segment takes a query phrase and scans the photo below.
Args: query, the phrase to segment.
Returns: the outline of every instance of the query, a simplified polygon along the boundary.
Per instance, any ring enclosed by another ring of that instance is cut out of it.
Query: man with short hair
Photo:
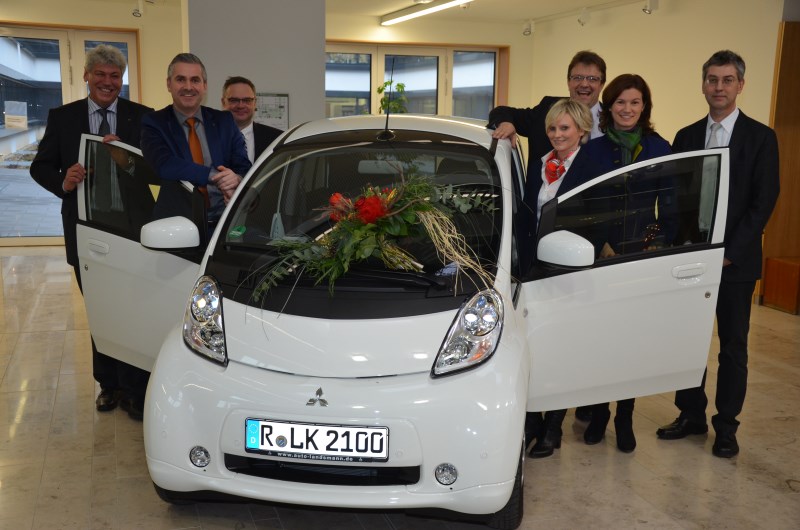
[[[715,404],[718,413],[712,417],[712,425],[717,435],[711,451],[716,457],[729,458],[738,454],[739,450],[736,434],[739,422],[736,418],[742,411],[747,385],[747,345],[752,297],[756,282],[761,277],[762,261],[761,236],[779,195],[779,165],[777,137],[771,128],[748,117],[737,108],[736,101],[745,84],[745,63],[739,55],[729,50],[717,51],[702,67],[702,90],[709,107],[709,114],[699,121],[680,130],[672,145],[674,153],[717,147],[728,147],[730,159],[729,192],[724,240],[724,259],[716,310],[720,351]],[[700,387],[676,391],[675,404],[681,413],[674,422],[657,429],[657,437],[670,440],[707,432],[706,409],[708,402],[704,389],[706,378],[704,374]]]
[[[142,122],[142,154],[162,181],[154,217],[161,218],[179,215],[191,217],[191,206],[181,199],[180,180],[191,182],[206,196],[208,221],[213,226],[220,218],[223,210],[251,165],[247,155],[244,139],[230,113],[201,105],[207,90],[207,73],[202,61],[194,54],[182,53],[175,56],[168,67],[167,88],[172,97],[173,103],[145,117]]]
[[[43,187],[62,199],[62,217],[67,262],[73,266],[76,279],[82,291],[76,236],[78,214],[77,187],[86,177],[86,170],[78,161],[82,132],[104,136],[104,142],[121,141],[134,146],[139,146],[140,124],[143,117],[153,109],[119,97],[127,64],[124,55],[115,47],[102,44],[87,52],[83,77],[88,86],[88,97],[50,110],[45,131],[30,169],[32,178]],[[97,351],[92,339],[93,374],[101,389],[96,399],[97,411],[111,411],[120,404],[132,418],[141,420],[148,373]]]
[[[247,78],[240,76],[232,76],[225,81],[221,101],[222,107],[231,112],[238,127],[245,139],[248,157],[252,163],[283,131],[254,121],[254,116],[256,108],[256,94],[254,84]]]
[[[545,130],[545,118],[551,106],[562,97],[546,96],[534,108],[516,108],[505,106],[498,106],[489,113],[489,126],[494,127],[493,138],[509,138],[514,141],[515,135],[519,134],[528,138],[528,170],[530,170],[532,161],[538,167],[538,160],[553,149]],[[576,53],[569,64],[567,74],[569,98],[583,103],[591,110],[593,119],[592,139],[603,135],[599,128],[599,114],[601,107],[599,99],[606,80],[606,63],[599,55],[591,51],[585,50]]]
[[[528,138],[528,166],[526,170],[526,183],[524,194],[528,197],[536,197],[541,183],[539,176],[541,159],[553,149],[546,132],[545,119],[550,108],[563,97],[545,96],[538,105],[532,108],[516,108],[505,106],[498,106],[490,112],[488,127],[494,127],[493,138],[501,139],[508,138],[515,143],[517,133]],[[606,80],[606,62],[596,53],[585,49],[576,53],[568,65],[567,78],[570,99],[583,103],[590,109],[593,121],[590,139],[604,135],[599,128],[599,117],[601,106],[599,99]],[[535,438],[548,430],[560,433],[561,425],[566,413],[565,409],[546,413],[543,418],[537,413],[529,413],[526,420],[526,440]],[[516,224],[533,229],[536,225],[535,212],[522,205]],[[591,409],[588,405],[576,408],[575,417],[581,421],[589,421],[591,417]],[[527,264],[532,257],[524,249],[520,249],[520,261]],[[531,457],[538,457],[537,453],[532,452]]]

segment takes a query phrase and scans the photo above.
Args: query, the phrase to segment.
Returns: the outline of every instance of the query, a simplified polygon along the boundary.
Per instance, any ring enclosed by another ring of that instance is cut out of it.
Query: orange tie
[[[204,165],[204,158],[200,141],[195,129],[196,118],[187,118],[186,122],[189,128],[188,137],[188,141],[193,161],[198,164]],[[198,189],[205,199],[206,207],[209,207],[210,203],[206,186],[198,186]]]

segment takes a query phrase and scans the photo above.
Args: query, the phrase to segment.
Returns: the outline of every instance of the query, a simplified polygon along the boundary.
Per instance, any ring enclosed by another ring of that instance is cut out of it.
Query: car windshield
[[[224,227],[220,241],[227,251],[254,251],[260,254],[275,255],[276,244],[317,240],[332,229],[336,222],[331,219],[330,199],[335,193],[354,203],[371,189],[384,194],[411,181],[432,183],[436,189],[449,190],[463,198],[480,197],[480,207],[473,207],[474,203],[462,208],[451,203],[447,209],[453,223],[482,266],[492,271],[496,265],[502,220],[499,178],[493,159],[485,148],[461,139],[418,133],[388,141],[375,140],[380,131],[362,132],[358,134],[329,134],[291,143],[278,148],[249,180]],[[424,230],[395,239],[396,243],[421,266],[416,276],[440,277],[454,274],[452,264],[443,262],[436,246]],[[359,269],[390,269],[379,261],[364,260],[351,268],[350,276],[357,276]],[[411,281],[419,285],[428,285],[425,281]],[[384,281],[393,281],[392,277],[384,275]]]

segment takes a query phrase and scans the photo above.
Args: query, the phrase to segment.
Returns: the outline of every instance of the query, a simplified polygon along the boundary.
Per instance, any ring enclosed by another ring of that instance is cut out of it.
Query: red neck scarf
[[[549,185],[553,183],[563,176],[566,170],[564,164],[565,160],[558,159],[555,151],[552,151],[545,164],[545,177]]]

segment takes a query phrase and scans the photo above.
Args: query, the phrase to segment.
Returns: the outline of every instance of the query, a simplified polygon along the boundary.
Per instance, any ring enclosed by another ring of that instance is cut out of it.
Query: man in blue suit
[[[167,88],[172,96],[173,104],[146,116],[142,121],[141,146],[144,158],[153,168],[161,180],[161,188],[154,214],[158,218],[180,215],[191,217],[191,204],[187,202],[180,191],[180,181],[188,181],[197,187],[206,197],[208,223],[216,223],[251,164],[247,154],[244,140],[230,113],[202,106],[202,101],[207,91],[207,75],[204,65],[198,57],[190,53],[181,53],[174,58],[168,67]]]

